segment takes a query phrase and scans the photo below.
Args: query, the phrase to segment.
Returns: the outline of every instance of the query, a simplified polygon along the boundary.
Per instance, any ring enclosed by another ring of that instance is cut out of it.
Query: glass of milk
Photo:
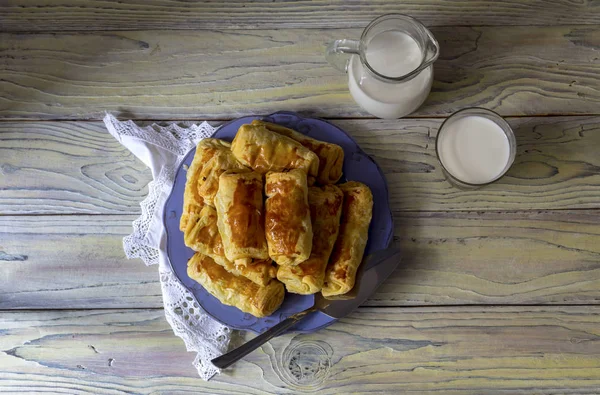
[[[509,124],[501,117],[493,111],[482,108],[467,108],[453,114],[442,123],[436,139],[436,153],[448,182],[462,189],[475,189],[493,183],[499,179],[506,173],[513,163],[516,155],[516,141],[515,136]]]
[[[350,92],[355,101],[364,109],[376,117],[390,119],[400,118],[414,112],[425,100],[430,92],[433,79],[433,62],[438,58],[439,46],[433,35],[418,21],[410,16],[399,14],[387,14],[375,19],[364,29],[360,40],[343,39],[332,42],[327,47],[326,58],[332,65],[340,70],[348,73],[348,83]]]

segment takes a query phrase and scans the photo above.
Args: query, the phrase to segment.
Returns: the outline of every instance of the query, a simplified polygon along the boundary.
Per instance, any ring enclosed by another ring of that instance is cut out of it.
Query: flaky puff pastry
[[[200,253],[196,253],[188,262],[187,271],[188,276],[196,281],[223,304],[233,306],[246,313],[251,314],[256,317],[267,317],[277,310],[283,301],[285,292],[282,284],[275,279],[264,286],[260,286],[244,277],[234,275],[218,264],[211,258]]]
[[[217,192],[219,185],[219,178],[221,174],[228,170],[232,170],[238,172],[250,171],[250,169],[246,167],[238,161],[230,150],[223,150],[218,152],[204,164],[199,176],[199,184],[198,193],[203,199],[205,204],[212,206],[214,206],[214,198]]]
[[[225,258],[224,250],[222,240],[217,225],[217,214],[215,208],[208,206],[204,206],[199,214],[192,214],[189,219],[187,227],[184,233],[184,244],[195,251],[209,256],[216,260]]]
[[[295,169],[303,169],[310,177],[317,178],[319,167],[319,159],[316,154],[296,141],[290,138],[277,133],[272,132],[263,126],[258,125],[244,124],[239,129],[232,143],[231,149],[236,158],[242,163],[260,174],[265,174],[270,171],[280,172]]]
[[[272,259],[269,258],[264,260],[250,259],[246,259],[236,260],[234,264],[228,261],[222,266],[228,271],[236,275],[245,277],[249,279],[253,282],[259,285],[267,285],[272,279],[276,278],[276,276],[278,269],[273,263]]]
[[[269,130],[288,137],[298,142],[316,154],[319,159],[319,167],[317,180],[321,185],[334,184],[341,178],[344,159],[344,151],[340,146],[335,144],[321,141],[310,137],[289,128],[276,124],[258,120],[253,120],[252,124],[266,127]]]
[[[367,242],[369,226],[372,218],[373,198],[370,189],[362,183],[352,181],[339,185],[344,195],[344,199],[341,220],[339,235],[326,271],[325,282],[321,292],[325,296],[343,295],[351,290],[354,286],[357,269],[361,263]]]
[[[285,285],[288,292],[299,294],[314,294],[322,289],[327,265],[338,235],[340,224],[340,218],[342,210],[343,194],[339,188],[333,185],[328,185],[321,187],[312,187],[308,189],[308,199],[311,215],[313,235],[311,255],[308,259],[297,266],[291,267],[279,267],[276,277]]]
[[[264,228],[263,185],[262,176],[256,172],[234,173],[229,171],[222,174],[219,179],[219,188],[215,198],[215,203],[217,214],[217,224],[223,243],[225,255],[230,262],[246,258],[265,259],[269,258]]]
[[[230,152],[230,143],[218,139],[206,138],[199,142],[192,162],[187,170],[183,201],[183,209],[180,221],[180,230],[185,231],[190,213],[199,213],[204,203],[204,199],[199,195],[199,189],[201,182],[200,174],[203,168],[205,163],[217,153],[223,151]]]
[[[188,221],[188,225],[184,234],[184,241],[187,246],[194,250],[210,257],[218,264],[222,266],[228,271],[233,274],[245,277],[259,285],[265,285],[272,279],[276,277],[277,268],[272,265],[272,259],[252,261],[251,259],[232,262],[225,257],[222,239],[218,230],[217,221],[217,213],[214,207],[204,206],[199,214],[192,213]]]
[[[307,175],[303,170],[295,169],[288,172],[271,172],[266,174],[265,190],[267,198],[265,205],[265,229],[269,255],[279,266],[297,265],[310,257],[312,246],[312,228],[308,203]]]

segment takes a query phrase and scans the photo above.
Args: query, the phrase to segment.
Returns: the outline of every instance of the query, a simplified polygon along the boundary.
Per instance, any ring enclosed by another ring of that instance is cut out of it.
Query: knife
[[[400,251],[396,248],[389,248],[370,255],[364,259],[358,270],[354,288],[347,294],[336,297],[324,298],[321,293],[315,294],[315,302],[313,306],[303,311],[292,315],[253,339],[239,347],[211,361],[216,368],[225,369],[265,343],[288,329],[312,313],[319,311],[335,319],[343,318],[367,300],[398,266],[400,262]]]

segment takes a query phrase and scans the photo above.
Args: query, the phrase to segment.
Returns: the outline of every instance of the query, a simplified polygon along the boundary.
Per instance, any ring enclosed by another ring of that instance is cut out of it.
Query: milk
[[[401,82],[382,81],[370,74],[362,63],[359,56],[355,55],[351,58],[348,68],[350,93],[358,104],[371,114],[380,118],[394,119],[410,114],[418,108],[426,99],[430,91],[433,78],[433,67],[429,66],[421,71],[417,76],[410,80]],[[418,68],[422,63],[423,55],[418,43],[410,36],[400,31],[391,30],[377,34],[366,45],[365,57],[370,66],[380,74],[392,78],[401,77]]]
[[[510,157],[510,146],[508,138],[502,128],[493,121],[482,116],[470,115],[445,124],[438,137],[437,148],[440,161],[449,173],[458,180],[471,184],[483,184],[494,180],[500,177],[506,168]]]
[[[422,59],[422,52],[417,42],[411,37],[403,32],[391,30],[380,33],[373,37],[367,44],[365,55],[367,61],[376,72],[391,78],[397,78],[406,75],[420,66]]]

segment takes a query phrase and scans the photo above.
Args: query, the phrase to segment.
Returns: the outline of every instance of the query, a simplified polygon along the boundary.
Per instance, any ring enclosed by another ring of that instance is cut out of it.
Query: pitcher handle
[[[334,67],[340,71],[346,73],[348,65],[349,59],[346,55],[353,54],[360,54],[360,40],[340,39],[342,40],[336,40],[328,44],[326,51],[326,60]]]

